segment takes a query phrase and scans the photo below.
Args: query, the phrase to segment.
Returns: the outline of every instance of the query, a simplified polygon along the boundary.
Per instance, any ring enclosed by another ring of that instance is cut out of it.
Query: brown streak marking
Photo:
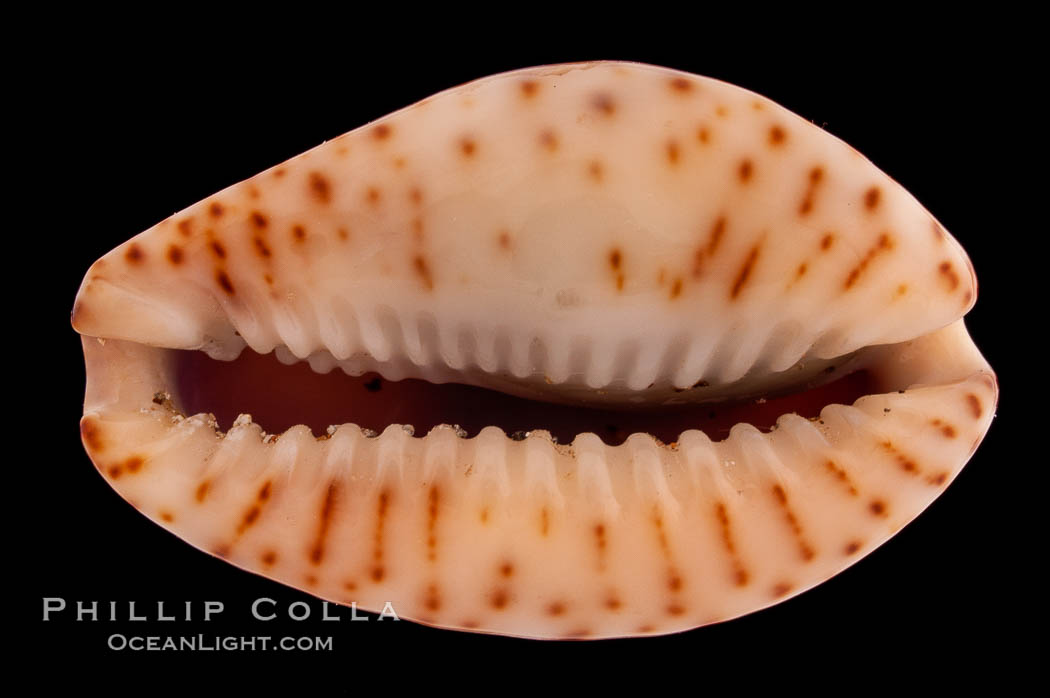
[[[489,511],[487,507],[480,509],[479,516],[479,520],[483,525],[487,525],[489,516]]]
[[[693,276],[698,278],[702,274],[704,262],[709,258],[713,257],[719,246],[724,234],[727,223],[727,218],[723,215],[716,219],[711,228],[706,245],[698,247],[694,255]]]
[[[268,219],[265,215],[258,211],[253,211],[250,215],[252,223],[256,227],[261,229],[267,227],[268,223]]]
[[[948,438],[955,438],[956,434],[955,428],[951,425],[943,422],[939,419],[934,419],[931,423],[934,427],[939,427],[942,434]]]
[[[621,269],[622,259],[622,253],[618,248],[614,248],[609,255],[609,260],[611,268],[615,271]]]
[[[921,475],[920,470],[914,460],[901,452],[889,441],[883,441],[880,444],[887,452],[894,456],[898,463],[905,472],[914,475]]]
[[[806,541],[803,532],[801,525],[789,504],[786,492],[781,485],[777,484],[773,486],[773,493],[775,498],[783,510],[786,519],[798,543],[800,553],[804,561],[811,561],[814,557],[814,551]]]
[[[881,196],[881,192],[877,186],[873,186],[865,192],[864,199],[865,208],[870,212],[874,211],[878,207]]]
[[[224,209],[222,205],[217,202],[213,202],[209,208],[209,214],[214,218],[219,218],[224,214]]]
[[[168,258],[172,264],[177,266],[182,263],[184,255],[182,249],[176,245],[173,244],[169,246],[167,254]]]
[[[420,277],[422,282],[427,290],[432,290],[434,285],[432,276],[426,260],[422,255],[416,255],[413,259],[413,266],[416,272]]]
[[[676,299],[681,293],[683,285],[683,282],[681,278],[676,278],[672,284],[670,292],[670,299]]]
[[[253,242],[256,249],[263,258],[267,258],[271,257],[272,253],[261,234],[258,234],[253,237]]]
[[[806,262],[802,262],[799,266],[796,272],[796,280],[800,279],[800,278],[806,274],[808,267]]]
[[[540,516],[540,532],[543,537],[547,537],[549,533],[549,512],[547,507],[543,507]]]
[[[944,261],[939,265],[938,269],[941,275],[943,275],[949,284],[951,290],[955,290],[959,284],[959,278],[954,269],[949,261]]]
[[[437,522],[439,514],[440,496],[440,490],[437,485],[433,485],[430,489],[428,495],[427,542],[427,557],[430,562],[435,562],[437,558],[437,540],[436,536]]]
[[[856,553],[860,548],[862,544],[858,541],[851,541],[845,546],[844,551],[846,555],[852,555]]]
[[[212,239],[209,245],[213,253],[220,259],[226,259],[226,251],[223,245],[219,241]]]
[[[374,582],[379,582],[385,577],[385,570],[382,564],[383,558],[383,541],[385,521],[388,510],[390,499],[390,492],[385,489],[380,492],[377,500],[376,519],[376,526],[374,535],[373,550],[373,555],[374,565],[371,571],[371,576]]]
[[[856,282],[859,277],[867,268],[872,260],[883,250],[888,250],[893,248],[893,243],[888,234],[882,233],[875,245],[870,248],[863,259],[851,270],[844,284],[844,289],[849,290]]]
[[[142,262],[145,256],[140,247],[136,244],[131,244],[126,252],[125,258],[129,264],[137,264]]]
[[[809,184],[799,209],[800,216],[807,216],[812,210],[817,190],[823,178],[823,169],[820,167],[815,167],[810,171],[809,178]]]
[[[827,460],[825,464],[827,470],[828,470],[841,482],[847,487],[851,496],[858,496],[858,491],[852,482],[847,472],[831,460]]]
[[[738,176],[742,183],[747,183],[751,178],[753,174],[753,162],[749,159],[743,159],[738,168]]]
[[[759,255],[760,247],[757,243],[750,251],[734,282],[730,295],[731,300],[735,300],[751,275],[754,265]]]
[[[983,412],[981,403],[978,397],[972,393],[968,393],[966,396],[967,402],[975,419],[979,419]]]
[[[927,482],[932,485],[943,485],[949,477],[949,473],[945,472],[942,472],[935,475],[932,475],[927,478]]]
[[[727,510],[723,502],[719,502],[716,507],[716,515],[718,519],[722,533],[722,538],[723,544],[730,555],[734,571],[734,580],[737,586],[745,586],[748,582],[748,573],[743,567],[736,555],[735,546],[732,538],[730,521]]]
[[[431,583],[428,587],[426,593],[424,604],[427,609],[431,611],[436,611],[440,609],[441,603],[440,595],[436,583]]]
[[[225,271],[221,269],[216,271],[216,281],[228,295],[235,295],[235,291],[231,281]]]
[[[833,233],[826,233],[822,238],[820,244],[821,251],[826,252],[831,248],[834,242],[835,238]]]
[[[607,534],[604,524],[599,523],[594,526],[593,531],[595,538],[595,542],[598,553],[598,569],[601,571],[605,569],[605,554],[607,546]]]
[[[313,565],[318,565],[322,560],[325,552],[324,545],[327,534],[330,527],[331,518],[339,492],[339,484],[334,480],[329,483],[322,505],[318,533],[314,544],[310,552],[310,560]]]
[[[203,502],[206,497],[209,490],[211,484],[209,480],[205,480],[200,483],[197,488],[195,492],[195,498],[198,503]]]
[[[609,93],[601,92],[593,95],[590,102],[592,107],[607,117],[611,117],[616,112],[616,105]]]

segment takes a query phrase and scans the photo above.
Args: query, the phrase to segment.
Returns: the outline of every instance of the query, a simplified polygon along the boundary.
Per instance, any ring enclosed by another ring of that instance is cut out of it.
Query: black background
[[[549,26],[532,27],[533,38],[512,40],[488,25],[482,30],[456,24],[421,41],[392,33],[382,25],[332,27],[315,41],[308,31],[255,35],[247,28],[210,37],[206,27],[175,37],[140,29],[130,41],[89,33],[43,43],[38,77],[25,104],[40,133],[33,143],[34,223],[22,237],[48,265],[45,280],[26,268],[35,290],[20,301],[37,323],[32,330],[53,355],[48,388],[16,394],[24,416],[48,415],[19,422],[38,447],[24,491],[32,510],[14,536],[28,543],[25,564],[30,588],[15,602],[32,631],[28,652],[55,659],[158,666],[172,674],[209,668],[281,669],[309,665],[322,680],[353,665],[356,679],[451,670],[448,659],[483,665],[510,659],[537,673],[565,658],[600,663],[593,676],[687,674],[710,686],[725,679],[744,688],[769,671],[787,683],[831,669],[867,676],[900,665],[930,676],[988,660],[991,651],[1014,642],[1016,582],[1025,567],[1011,551],[1015,448],[1010,432],[1019,387],[1008,318],[1017,256],[1005,246],[1004,181],[1012,175],[1003,133],[1012,129],[1002,79],[1020,68],[980,36],[890,29],[773,33],[776,39],[709,25],[557,33]],[[973,337],[999,375],[1003,397],[986,442],[943,496],[892,540],[835,578],[776,607],[733,621],[662,638],[590,642],[537,642],[435,630],[407,622],[321,623],[319,601],[211,558],[165,532],[123,502],[98,474],[79,444],[77,422],[82,408],[83,367],[78,338],[68,323],[77,286],[91,262],[122,241],[191,203],[300,152],[435,92],[487,74],[531,65],[598,58],[649,62],[719,78],[768,96],[851,144],[915,195],[968,250],[981,285],[978,303],[967,319]],[[333,653],[137,653],[108,651],[105,639],[113,632],[149,634],[334,635]],[[44,596],[90,601],[136,601],[152,615],[158,599],[179,607],[186,601],[222,600],[227,610],[213,623],[72,623],[69,613],[47,624],[40,620]],[[278,600],[278,609],[305,599],[314,612],[310,621],[260,623],[249,618],[249,603],[262,595]]]

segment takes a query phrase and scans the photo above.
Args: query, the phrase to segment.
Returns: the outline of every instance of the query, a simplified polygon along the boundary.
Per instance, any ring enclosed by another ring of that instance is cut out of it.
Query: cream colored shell
[[[976,300],[973,271],[962,249],[911,196],[846,145],[761,97],[724,83],[647,65],[600,63],[516,71],[456,88],[348,134],[188,208],[111,252],[90,269],[76,301],[73,324],[82,334],[89,375],[82,436],[93,461],[121,494],[154,520],[209,553],[324,598],[376,609],[391,599],[402,616],[442,626],[533,637],[601,637],[672,632],[741,615],[797,593],[839,572],[911,520],[956,476],[988,429],[998,395],[994,377],[958,319]],[[590,433],[558,446],[539,430],[516,442],[494,427],[466,440],[449,427],[415,438],[396,425],[369,439],[354,425],[340,425],[319,440],[302,426],[270,439],[247,419],[222,434],[206,415],[180,415],[171,349],[200,349],[230,359],[245,347],[310,361],[315,367],[471,382],[547,399],[628,402],[706,398],[705,389],[750,393],[805,380],[851,353],[888,391],[824,409],[818,422],[786,414],[769,434],[742,423],[721,443],[690,430],[669,446],[641,433],[612,448]]]

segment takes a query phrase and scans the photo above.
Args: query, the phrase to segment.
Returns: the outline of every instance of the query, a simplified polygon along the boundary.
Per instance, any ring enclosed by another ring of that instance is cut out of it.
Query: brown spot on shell
[[[500,565],[499,570],[499,575],[505,578],[509,578],[513,576],[515,570],[514,565],[510,562],[505,562]]]
[[[210,216],[217,219],[221,217],[224,213],[224,208],[221,204],[217,202],[213,202],[209,207],[209,212]]]
[[[592,95],[590,102],[592,108],[604,116],[609,117],[613,116],[616,111],[616,104],[611,95],[606,92],[600,92]]]
[[[490,605],[497,610],[502,610],[509,604],[509,595],[506,589],[502,588],[498,588],[493,591],[490,597]]]
[[[178,222],[177,227],[181,235],[185,237],[189,237],[192,233],[192,229],[193,223],[192,218],[188,218]]]
[[[777,584],[772,588],[772,593],[775,598],[778,598],[784,596],[792,590],[792,586],[787,583],[782,582]]]
[[[431,611],[436,611],[440,609],[441,605],[441,597],[437,585],[432,582],[427,588],[424,599],[424,606]]]
[[[959,278],[952,265],[949,261],[944,261],[938,266],[938,271],[948,284],[951,290],[955,290],[959,284]]]
[[[982,405],[980,400],[974,393],[968,393],[966,396],[966,400],[972,414],[975,419],[979,419],[983,413]]]
[[[170,262],[174,265],[179,265],[183,262],[184,256],[183,250],[178,246],[173,244],[168,247],[167,256]]]
[[[84,418],[81,423],[81,437],[88,450],[96,453],[104,450],[104,443],[102,439],[100,426],[93,418]]]
[[[667,142],[665,146],[666,157],[671,166],[676,166],[679,162],[681,153],[680,152],[680,148],[677,142],[672,139]]]
[[[786,139],[786,132],[780,125],[774,125],[770,128],[768,140],[770,145],[775,147],[783,145]]]
[[[464,157],[469,159],[474,157],[478,151],[478,146],[475,140],[468,136],[460,138],[459,147],[461,153]]]
[[[417,206],[421,204],[423,199],[423,194],[421,188],[417,186],[413,186],[409,191],[409,198],[412,204]]]
[[[268,550],[261,553],[260,559],[262,564],[267,567],[272,566],[276,562],[277,556],[276,552],[272,550]]]
[[[609,255],[609,262],[611,267],[615,272],[621,268],[622,260],[622,252],[618,248],[614,248]]]
[[[861,547],[861,543],[858,541],[849,541],[844,548],[844,553],[847,555],[852,555],[858,552]]]
[[[512,244],[512,240],[509,232],[504,229],[499,232],[497,236],[497,241],[500,248],[504,250],[509,250]]]
[[[742,183],[746,183],[750,181],[754,172],[753,162],[749,159],[744,159],[739,164],[737,173],[739,178]]]
[[[884,517],[888,516],[887,505],[882,499],[875,499],[870,502],[869,507],[872,514],[877,516]]]
[[[274,169],[272,173],[275,178],[281,178],[286,175],[287,172],[285,168],[279,166]]]
[[[548,128],[541,131],[539,135],[539,142],[541,146],[549,152],[553,152],[558,149],[559,141],[557,135],[553,130]]]
[[[939,486],[944,484],[947,480],[949,476],[949,472],[942,472],[931,475],[927,478],[927,482],[931,485]]]
[[[681,604],[675,603],[670,603],[666,608],[667,614],[674,616],[678,616],[684,614],[685,608]]]
[[[738,296],[750,278],[755,264],[759,256],[761,246],[757,244],[752,247],[738,272],[730,291],[730,299],[735,300]]]
[[[380,141],[386,141],[392,134],[392,127],[387,124],[379,124],[372,129],[371,134],[374,139]]]
[[[834,234],[829,232],[824,235],[821,240],[820,245],[821,251],[825,252],[829,250],[832,246],[835,239]]]
[[[252,224],[257,228],[262,229],[268,227],[268,218],[261,212],[256,210],[251,212],[250,217]]]
[[[683,281],[681,278],[677,278],[671,283],[671,288],[669,294],[670,299],[673,300],[677,298],[681,295],[683,286]]]
[[[295,225],[292,229],[292,234],[293,240],[297,243],[301,243],[305,241],[306,237],[306,231],[303,225]]]
[[[168,523],[174,522],[174,515],[170,511],[164,510],[159,511],[159,517],[164,521]]]
[[[216,271],[216,280],[220,287],[229,295],[235,295],[235,291],[232,282],[227,274],[224,270],[220,269]]]
[[[424,286],[428,290],[432,290],[434,285],[432,275],[426,259],[423,255],[414,255],[412,264],[416,273],[420,278]]]
[[[946,423],[939,419],[934,419],[931,423],[933,426],[938,427],[943,436],[947,438],[955,438],[957,434],[955,428],[951,425]]]
[[[210,488],[210,480],[203,480],[198,486],[195,491],[195,498],[198,503],[200,503],[204,501]]]
[[[377,187],[371,186],[366,189],[365,198],[369,205],[376,206],[380,203],[382,196],[382,191]]]
[[[876,186],[872,186],[864,193],[864,204],[866,209],[870,212],[876,210],[879,205],[881,198],[881,190]]]
[[[617,611],[621,609],[623,604],[619,597],[614,594],[611,594],[606,597],[603,604],[606,609],[610,611]]]
[[[806,273],[808,269],[808,266],[806,262],[802,262],[799,266],[796,271],[796,277],[795,275],[796,280],[801,279]]]
[[[698,127],[696,134],[697,140],[704,144],[709,143],[710,139],[710,132],[708,128],[704,126],[700,126],[702,127]]]
[[[253,243],[257,252],[264,258],[271,258],[272,252],[268,246],[265,239],[262,234],[256,234],[253,238]]]
[[[125,254],[125,258],[128,263],[134,265],[139,264],[144,261],[145,255],[141,248],[133,242],[128,248]]]
[[[225,259],[227,255],[226,251],[223,245],[219,241],[212,239],[209,244],[209,247],[214,255],[219,259]]]
[[[555,616],[559,616],[563,615],[566,611],[566,606],[564,602],[558,601],[550,603],[547,607],[547,611],[548,615]]]
[[[691,81],[683,77],[675,77],[670,79],[669,84],[671,91],[680,94],[690,93],[693,89],[694,85]]]
[[[596,182],[601,182],[604,176],[604,168],[601,162],[597,160],[592,160],[588,165],[588,175]]]
[[[524,80],[519,85],[520,90],[522,97],[529,99],[535,97],[539,90],[539,83],[533,80]]]

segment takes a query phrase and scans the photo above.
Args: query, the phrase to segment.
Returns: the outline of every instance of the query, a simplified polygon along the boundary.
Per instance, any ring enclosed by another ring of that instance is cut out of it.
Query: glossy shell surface
[[[601,637],[671,632],[726,619],[774,603],[826,579],[868,552],[918,514],[957,474],[989,427],[998,393],[994,378],[959,319],[976,301],[976,278],[962,248],[915,199],[848,146],[764,98],[724,83],[648,65],[597,63],[518,70],[450,90],[316,148],[171,217],[102,258],[89,271],[74,306],[73,325],[83,334],[89,384],[81,433],[91,458],[118,491],[154,520],[205,551],[327,599],[378,609],[393,598],[402,616],[446,627],[536,637]],[[612,447],[592,433],[558,445],[539,429],[516,441],[494,426],[466,439],[449,426],[416,437],[394,424],[372,439],[352,423],[334,427],[320,438],[301,426],[270,437],[246,416],[222,432],[208,416],[182,413],[174,350],[202,350],[219,359],[275,351],[287,362],[306,359],[315,370],[470,383],[537,399],[579,404],[656,406],[807,388],[829,369],[844,366],[872,371],[882,389],[846,405],[827,405],[815,421],[786,413],[768,433],[742,422],[722,441],[691,429],[667,445],[641,432]]]

